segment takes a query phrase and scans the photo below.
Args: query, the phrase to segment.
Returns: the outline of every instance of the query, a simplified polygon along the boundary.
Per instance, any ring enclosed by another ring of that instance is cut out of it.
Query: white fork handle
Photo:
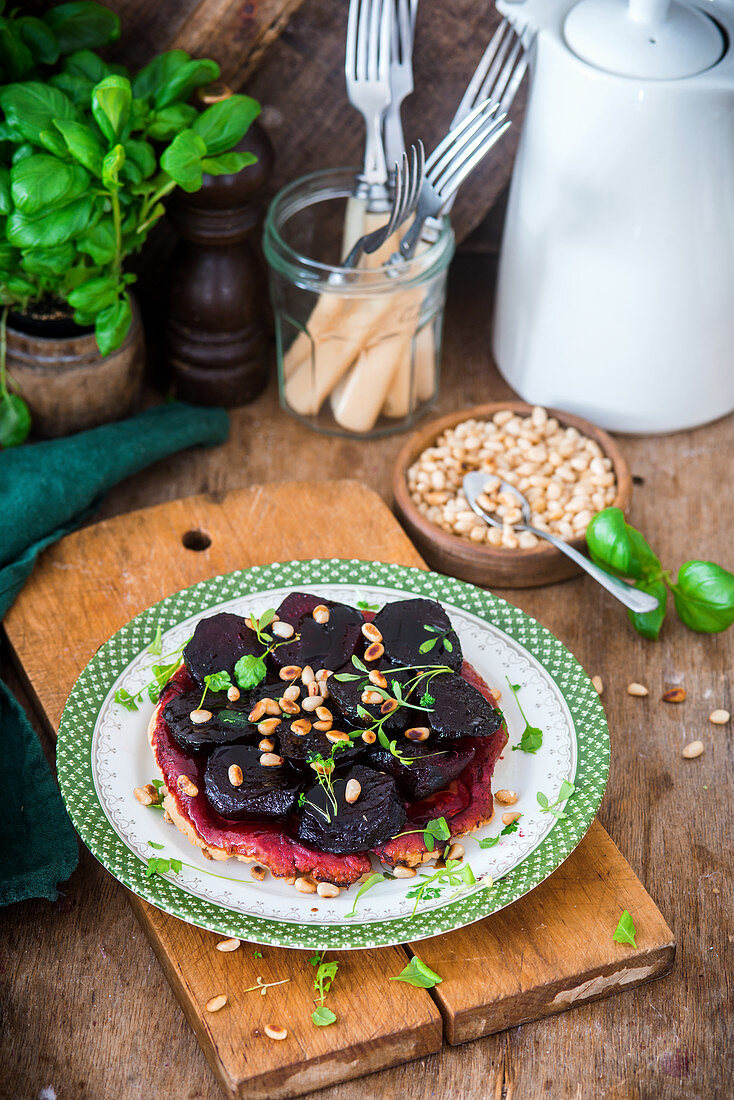
[[[387,181],[387,172],[385,156],[382,140],[382,113],[376,112],[370,115],[365,115],[366,136],[364,170],[364,181],[369,185],[385,185]]]

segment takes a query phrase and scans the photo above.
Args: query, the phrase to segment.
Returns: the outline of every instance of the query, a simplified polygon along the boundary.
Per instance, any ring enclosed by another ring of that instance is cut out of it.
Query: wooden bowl
[[[559,550],[547,543],[528,549],[495,548],[485,544],[480,545],[458,536],[447,533],[428,520],[418,509],[409,494],[407,483],[407,470],[427,447],[431,446],[444,431],[468,419],[489,420],[497,412],[507,409],[526,416],[532,412],[532,406],[519,400],[508,400],[464,409],[425,424],[408,440],[398,456],[393,477],[394,506],[398,516],[412,540],[432,569],[479,585],[512,588],[533,587],[557,582],[579,574],[579,568]],[[612,504],[626,513],[630,503],[632,488],[631,474],[616,442],[605,432],[582,418],[554,409],[547,409],[549,416],[555,417],[563,427],[573,427],[599,444],[605,456],[611,459],[617,483],[617,494]],[[573,539],[571,545],[582,551],[585,547],[585,538]]]

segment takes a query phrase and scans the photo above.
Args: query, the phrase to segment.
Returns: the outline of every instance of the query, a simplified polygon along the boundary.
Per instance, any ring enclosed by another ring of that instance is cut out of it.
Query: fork
[[[359,179],[358,194],[367,199],[368,208],[387,209],[388,198],[386,161],[382,138],[382,118],[391,102],[390,79],[390,53],[393,17],[393,0],[350,0],[348,17],[345,68],[348,100],[363,115],[366,131],[364,169]]]
[[[414,221],[390,260],[411,259],[421,238],[427,218],[435,219],[440,232],[440,224],[437,220],[463,181],[509,128],[510,123],[505,114],[498,114],[498,104],[487,98],[457,126],[448,133],[428,158]]]
[[[404,151],[395,166],[395,180],[390,217],[386,223],[375,230],[362,236],[356,243],[343,263],[343,267],[354,268],[363,252],[370,254],[378,250],[405,221],[416,210],[425,172],[425,157],[423,143],[419,141],[410,147],[409,154]]]
[[[401,117],[401,105],[405,98],[412,93],[414,87],[412,62],[414,31],[418,0],[387,0],[393,7],[394,14],[392,24],[390,74],[391,102],[384,117],[384,144],[388,166],[399,162],[405,148]]]

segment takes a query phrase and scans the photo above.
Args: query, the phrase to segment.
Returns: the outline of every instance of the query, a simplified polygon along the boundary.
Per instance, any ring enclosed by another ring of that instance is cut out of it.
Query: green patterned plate
[[[172,915],[223,935],[290,948],[325,949],[367,948],[407,942],[449,931],[483,918],[516,900],[551,874],[579,843],[593,820],[605,788],[609,757],[608,729],[598,695],[578,662],[552,634],[518,609],[476,587],[426,571],[364,561],[316,560],[278,563],[216,577],[169,596],[133,619],[100,648],[78,679],[63,713],[57,748],[59,778],[66,805],[80,835],[95,857],[127,888]],[[161,626],[164,654],[174,651],[189,637],[199,616],[223,609],[256,614],[276,605],[294,588],[347,602],[379,604],[414,594],[437,599],[444,605],[461,640],[465,655],[492,688],[500,688],[511,741],[495,768],[494,789],[509,788],[518,792],[519,829],[485,849],[475,841],[500,835],[500,817],[463,841],[476,883],[444,886],[421,878],[384,880],[363,894],[352,916],[356,886],[333,899],[302,895],[269,875],[262,884],[253,881],[245,863],[207,861],[158,811],[138,804],[132,790],[158,776],[145,732],[153,707],[147,699],[132,713],[114,700],[118,688],[135,695],[149,682],[151,665],[161,660],[146,649]],[[543,744],[536,754],[510,750],[519,743],[525,724],[507,680],[519,687],[518,698],[530,724],[543,729]],[[565,780],[575,788],[558,815],[543,808],[539,793],[553,806]],[[182,862],[181,869],[148,875],[151,857]],[[415,898],[416,888],[427,885],[422,898]]]

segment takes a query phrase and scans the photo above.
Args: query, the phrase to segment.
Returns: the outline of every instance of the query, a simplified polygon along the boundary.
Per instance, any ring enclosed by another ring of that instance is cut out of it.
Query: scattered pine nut
[[[216,944],[216,948],[218,951],[227,953],[239,949],[241,941],[236,938],[228,938],[220,941]]]
[[[333,725],[333,719],[327,720],[322,720],[314,722],[312,728],[320,732],[326,732],[330,731]]]
[[[309,683],[307,687],[309,697],[313,698],[319,696],[324,689],[322,684],[314,679],[314,680]]]
[[[503,805],[512,805],[516,803],[518,799],[517,793],[515,791],[508,789],[501,789],[496,791],[494,796],[497,802]]]
[[[152,784],[148,784],[143,787],[138,787],[134,788],[133,793],[137,801],[144,806],[149,806],[158,803],[158,794]]]
[[[191,711],[189,717],[193,724],[202,724],[212,719],[212,713],[205,709],[196,709]]]
[[[413,727],[404,731],[404,736],[408,739],[417,742],[422,742],[427,740],[430,735],[430,731],[428,727]]]
[[[212,1013],[221,1010],[227,1003],[228,999],[225,994],[220,994],[213,997],[206,1002],[206,1010]]]
[[[709,716],[709,721],[716,725],[723,725],[729,722],[731,715],[726,709],[715,709]]]
[[[496,688],[491,688],[490,690],[493,697],[496,703],[500,702],[502,697],[502,693],[500,689]]]
[[[238,787],[242,785],[243,781],[243,773],[239,765],[235,764],[229,765],[228,774],[229,782],[234,787]]]
[[[326,681],[332,674],[331,670],[324,668],[321,669],[316,672],[316,680],[320,682]]]
[[[330,609],[325,605],[319,605],[313,609],[312,616],[315,621],[321,625],[325,625],[330,620]]]
[[[367,744],[371,744],[375,743],[376,739],[376,734],[371,730],[365,730],[361,735],[362,741]]]
[[[311,731],[312,723],[307,719],[302,718],[295,721],[290,724],[290,730],[297,736],[305,736]]]
[[[301,675],[303,671],[300,666],[292,665],[288,665],[280,669],[279,674],[279,679],[286,681],[298,679]]]
[[[383,701],[383,697],[378,691],[368,690],[363,691],[361,695],[361,701],[365,706],[370,705],[380,705]]]
[[[261,752],[270,752],[274,750],[275,746],[275,742],[268,738],[264,738],[259,742],[258,747]]]
[[[369,674],[369,681],[374,685],[383,689],[386,689],[388,685],[388,681],[382,672],[377,669],[372,669]]]
[[[251,877],[257,881],[262,881],[265,879],[267,872],[267,868],[259,864],[256,863],[251,866],[250,871]]]
[[[682,687],[675,687],[664,692],[662,696],[662,701],[673,704],[679,704],[684,702],[686,698],[686,690]]]
[[[316,714],[318,718],[322,721],[333,721],[333,714],[326,706],[321,705],[316,708]]]
[[[596,691],[599,696],[603,695],[604,687],[602,677],[598,675],[594,675],[591,679],[592,684]]]
[[[687,759],[691,759],[699,757],[704,751],[704,744],[699,740],[694,740],[685,746],[682,751],[682,756]]]
[[[507,812],[502,815],[501,821],[505,825],[509,825],[518,820],[522,815],[520,812]]]
[[[383,637],[380,631],[372,622],[362,624],[361,631],[364,637],[371,642],[382,642]]]
[[[267,697],[262,700],[265,707],[265,713],[273,717],[280,717],[280,707],[278,701],[269,697]]]
[[[302,876],[295,879],[295,883],[294,884],[296,891],[306,894],[311,894],[316,893],[317,888],[314,881],[304,876]]]
[[[303,700],[302,706],[304,711],[308,713],[314,712],[321,708],[324,699],[319,695],[309,696],[307,699]]]
[[[350,740],[349,734],[344,731],[332,729],[326,732],[326,736],[329,741],[333,743],[346,741]]]
[[[282,697],[278,702],[279,707],[282,713],[290,715],[294,715],[300,712],[301,708],[297,702]]]
[[[227,697],[229,701],[234,702],[238,701],[240,697],[240,693],[239,689],[233,684],[227,691]]]
[[[377,660],[384,655],[384,647],[381,642],[372,642],[366,649],[364,655],[364,660],[370,662]]]
[[[264,736],[268,736],[274,733],[278,728],[280,724],[280,718],[271,717],[262,721],[257,724],[257,729],[260,734]]]
[[[345,792],[344,796],[347,803],[352,804],[356,802],[361,793],[361,785],[358,780],[352,778],[347,781],[345,788]]]
[[[259,722],[266,714],[266,709],[264,701],[260,699],[253,707],[248,716],[248,720],[253,723]]]
[[[631,682],[627,688],[627,692],[629,695],[641,697],[647,696],[649,692],[647,687],[637,682]]]
[[[465,847],[460,843],[455,843],[450,846],[447,856],[448,860],[462,860],[465,854]]]
[[[264,1026],[264,1031],[267,1036],[276,1041],[281,1041],[286,1039],[288,1034],[287,1029],[278,1025],[268,1024]]]
[[[311,666],[307,665],[302,669],[300,674],[302,682],[305,686],[311,683],[315,680],[315,674]]]
[[[323,898],[332,898],[338,896],[341,892],[340,887],[332,883],[323,881],[318,883],[317,888],[317,894]]]
[[[301,688],[296,684],[292,684],[284,690],[282,698],[292,702],[294,702],[298,700],[300,696]]]
[[[411,878],[416,876],[417,872],[416,868],[402,865],[396,865],[393,869],[392,873],[397,878]]]
[[[399,704],[397,700],[393,698],[387,698],[382,704],[380,708],[380,713],[385,716],[390,714],[399,708]]]
[[[193,798],[198,795],[198,789],[191,779],[184,774],[178,776],[177,783],[178,788],[185,794]]]
[[[259,762],[262,767],[281,767],[284,761],[282,757],[273,753],[268,752],[261,755]]]
[[[290,639],[295,633],[294,627],[290,624],[280,621],[272,623],[270,628],[272,633],[277,637],[284,640]]]

